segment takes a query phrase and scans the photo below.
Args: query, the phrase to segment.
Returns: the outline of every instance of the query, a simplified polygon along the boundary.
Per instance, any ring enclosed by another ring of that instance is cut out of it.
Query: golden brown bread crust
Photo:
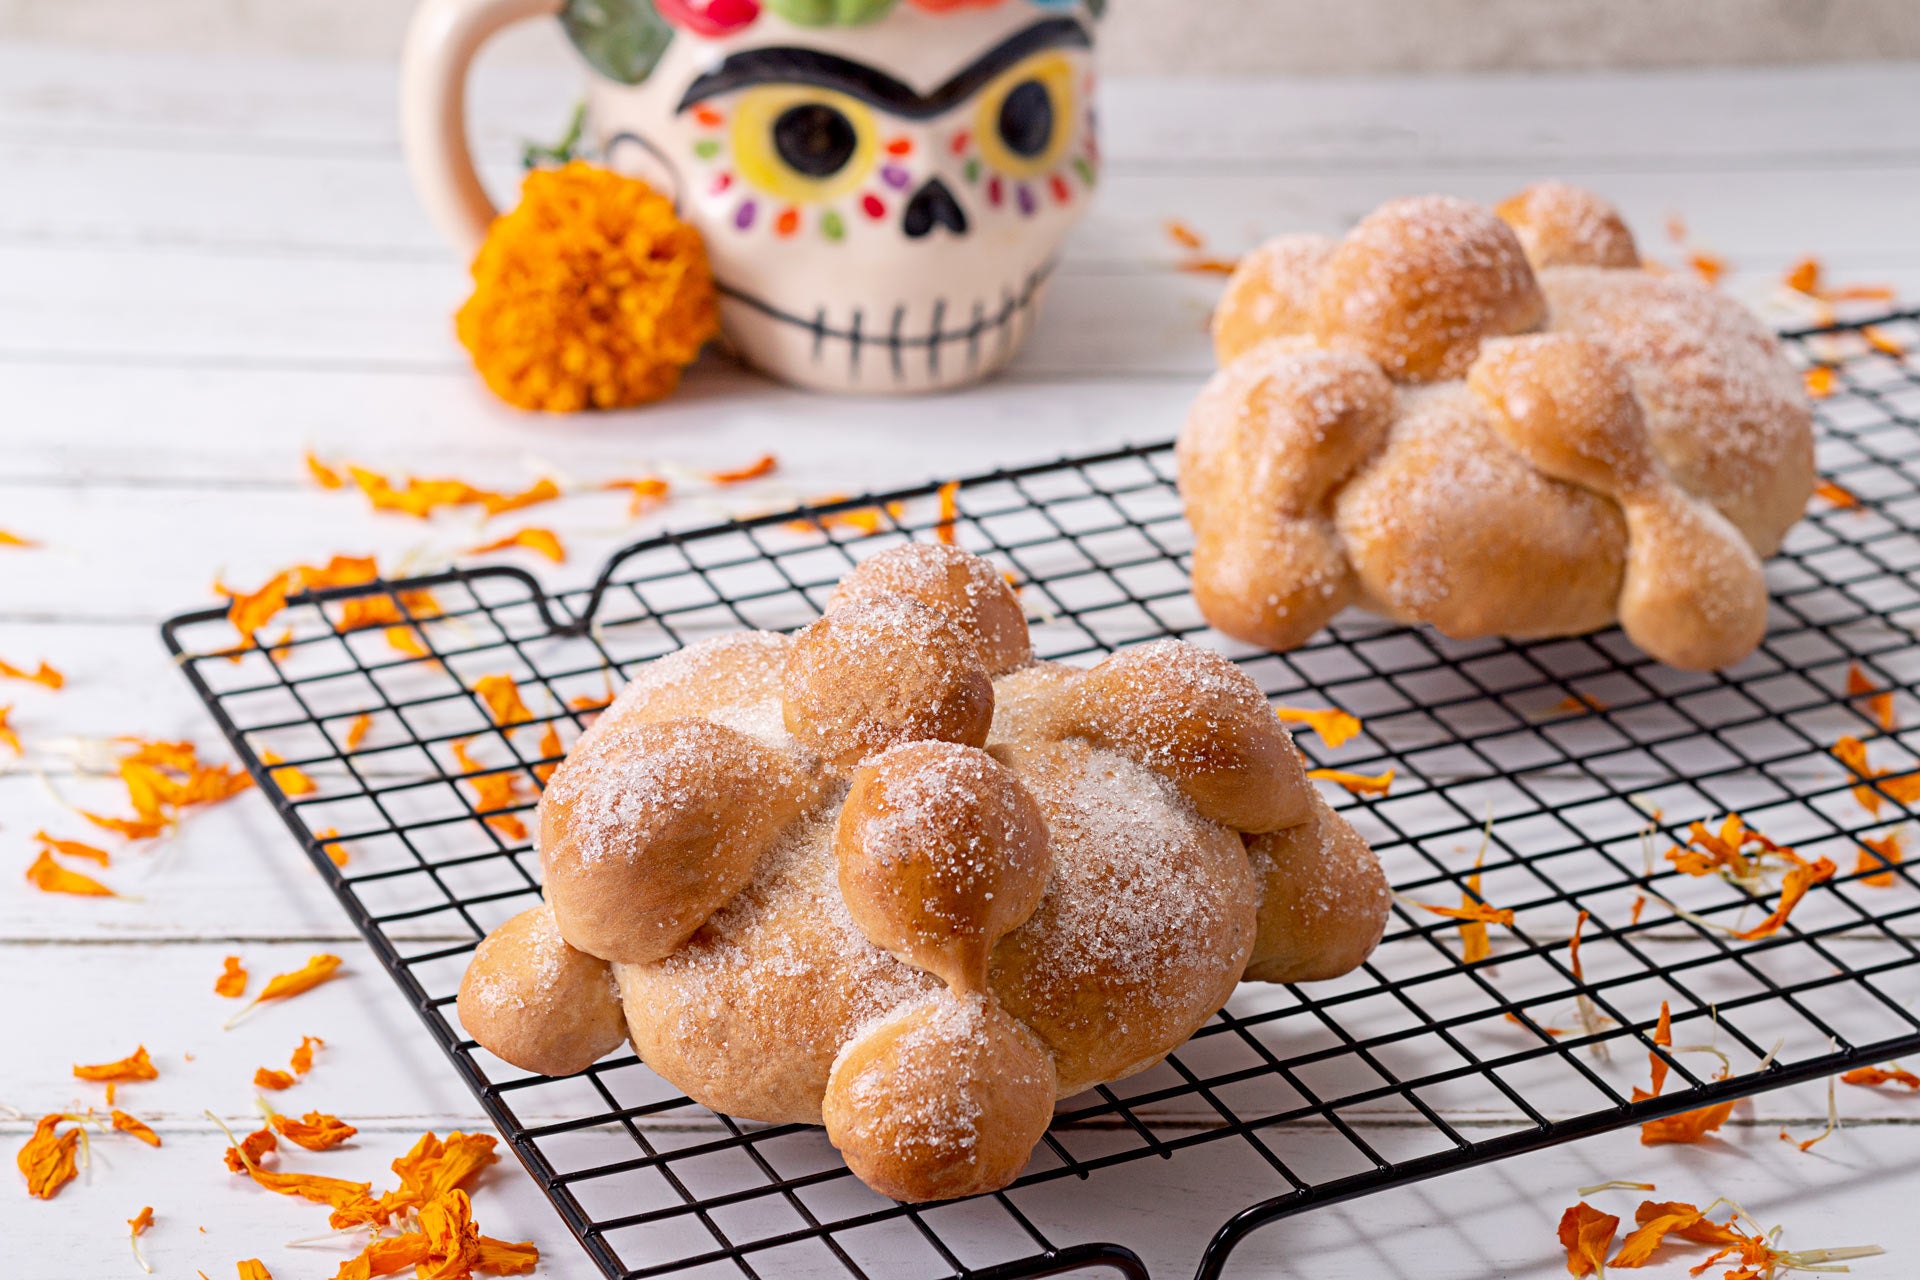
[[[1275,238],[1240,259],[1213,313],[1211,324],[1217,362],[1224,368],[1247,351],[1278,336],[1311,333],[1314,327],[1319,274],[1337,242],[1319,235],[1288,235]]]
[[[840,771],[848,771],[863,760],[897,745],[929,739],[978,746],[984,745],[992,717],[992,684],[975,643],[947,613],[908,596],[875,594],[847,599],[796,635],[783,678],[786,726],[799,742]]]
[[[1193,589],[1203,615],[1225,634],[1274,648],[1296,647],[1350,603],[1463,638],[1497,634],[1521,639],[1585,633],[1618,621],[1641,648],[1674,666],[1725,667],[1751,653],[1765,631],[1765,594],[1758,567],[1800,515],[1815,483],[1810,409],[1774,338],[1735,302],[1698,283],[1640,272],[1630,233],[1604,200],[1575,188],[1543,183],[1489,211],[1444,198],[1392,202],[1361,223],[1317,268],[1297,244],[1273,256],[1287,266],[1260,312],[1249,301],[1276,270],[1251,271],[1221,321],[1235,354],[1194,404],[1179,445],[1182,493],[1195,534]],[[1628,451],[1632,467],[1592,467],[1577,457],[1576,440]],[[1571,403],[1604,382],[1625,397],[1592,414]],[[1357,414],[1352,405],[1368,374],[1392,384]],[[1305,294],[1312,296],[1315,325],[1301,329]],[[1334,357],[1360,362],[1334,376]]]
[[[1255,874],[1264,882],[1257,922],[1257,943],[1246,968],[1246,979],[1280,983],[1312,982],[1337,978],[1362,964],[1380,940],[1386,923],[1389,892],[1384,874],[1367,843],[1315,792],[1311,819],[1295,827],[1249,838],[1248,847]]]
[[[1427,196],[1390,201],[1356,225],[1327,258],[1319,277],[1313,334],[1322,347],[1357,351],[1373,360],[1395,381],[1422,382],[1457,378],[1466,372],[1484,338],[1526,332],[1544,322],[1548,309],[1513,230],[1483,207],[1451,197]]]
[[[459,989],[457,1007],[462,1027],[502,1059],[526,1071],[555,1076],[578,1073],[626,1041],[627,1031],[609,964],[569,946],[559,932],[551,907],[544,903],[506,921],[482,941]]]
[[[1127,1075],[1165,1057],[1221,1006],[1253,954],[1284,952],[1324,973],[1358,961],[1378,938],[1386,904],[1368,895],[1370,856],[1342,820],[1316,803],[1290,739],[1251,681],[1226,660],[1182,644],[1144,645],[1085,670],[1035,663],[987,680],[982,647],[1004,663],[1028,648],[980,613],[1002,583],[943,548],[888,553],[887,580],[912,585],[912,595],[882,590],[871,573],[836,598],[828,617],[793,640],[727,638],[650,665],[576,747],[541,802],[542,855],[557,933],[580,974],[564,1018],[552,998],[503,1001],[472,1029],[484,1046],[575,1069],[621,1017],[640,1057],[698,1103],[750,1120],[822,1123],[860,1177],[890,1196],[925,1200],[994,1189],[1015,1178],[1048,1122],[1055,1097]],[[1378,908],[1310,922],[1311,936],[1289,940],[1289,913],[1271,911],[1273,937],[1262,937],[1263,884],[1242,836],[1312,822],[1342,857],[1296,859],[1271,891],[1337,897]],[[475,956],[467,986],[528,991],[525,941],[503,930]]]
[[[1591,191],[1560,182],[1543,182],[1528,188],[1494,207],[1495,216],[1512,228],[1535,272],[1560,265],[1608,268],[1633,268],[1641,266],[1636,244],[1623,219],[1610,204]]]
[[[833,612],[852,600],[873,596],[906,595],[941,612],[975,642],[988,675],[996,678],[1026,665],[1033,656],[1024,611],[1006,578],[988,561],[943,543],[905,544],[888,549],[862,562],[844,577],[835,592],[827,612]]]

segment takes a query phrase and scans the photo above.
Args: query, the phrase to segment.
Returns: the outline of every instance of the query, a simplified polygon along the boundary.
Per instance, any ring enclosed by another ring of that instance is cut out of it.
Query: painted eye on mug
[[[1076,78],[1071,62],[1054,52],[1031,57],[1006,71],[981,93],[975,127],[983,159],[996,170],[1015,178],[1035,178],[1055,169],[1073,136],[1077,105]]]
[[[730,131],[734,160],[743,179],[770,196],[793,202],[819,202],[835,199],[857,188],[871,173],[877,158],[876,127],[871,109],[857,100],[831,90],[807,86],[761,86],[741,94],[734,108]]]

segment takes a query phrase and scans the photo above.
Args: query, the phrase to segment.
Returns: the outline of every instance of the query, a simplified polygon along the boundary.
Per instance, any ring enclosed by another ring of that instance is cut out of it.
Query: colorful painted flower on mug
[[[682,213],[707,239],[729,338],[748,360],[789,381],[832,390],[913,391],[958,385],[990,374],[1009,360],[1031,327],[1061,240],[1085,210],[1099,173],[1092,107],[1096,5],[1086,0],[572,0],[562,20],[601,76],[590,97],[603,162],[673,195]]]

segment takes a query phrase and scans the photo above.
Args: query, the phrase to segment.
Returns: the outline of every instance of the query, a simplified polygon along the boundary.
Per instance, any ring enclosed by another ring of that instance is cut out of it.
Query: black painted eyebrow
[[[1053,18],[1037,22],[994,47],[935,90],[925,96],[885,72],[843,56],[807,48],[786,46],[743,51],[729,56],[718,68],[697,78],[686,91],[675,111],[682,112],[707,99],[759,84],[800,84],[836,90],[896,115],[917,121],[938,117],[977,92],[1001,72],[1039,51],[1059,47],[1091,48],[1091,36],[1080,22],[1071,18]]]

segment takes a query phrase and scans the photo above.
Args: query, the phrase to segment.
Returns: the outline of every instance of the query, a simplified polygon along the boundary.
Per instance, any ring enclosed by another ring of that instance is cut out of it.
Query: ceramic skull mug
[[[424,0],[409,35],[402,103],[409,162],[429,211],[462,252],[476,249],[496,213],[467,155],[463,85],[473,54],[492,33],[519,19],[556,15],[593,71],[587,103],[600,162],[664,190],[704,237],[721,295],[724,332],[745,360],[780,379],[818,390],[891,393],[937,390],[977,381],[1004,366],[1032,328],[1061,240],[1085,211],[1099,172],[1092,109],[1094,24],[1103,0]]]

